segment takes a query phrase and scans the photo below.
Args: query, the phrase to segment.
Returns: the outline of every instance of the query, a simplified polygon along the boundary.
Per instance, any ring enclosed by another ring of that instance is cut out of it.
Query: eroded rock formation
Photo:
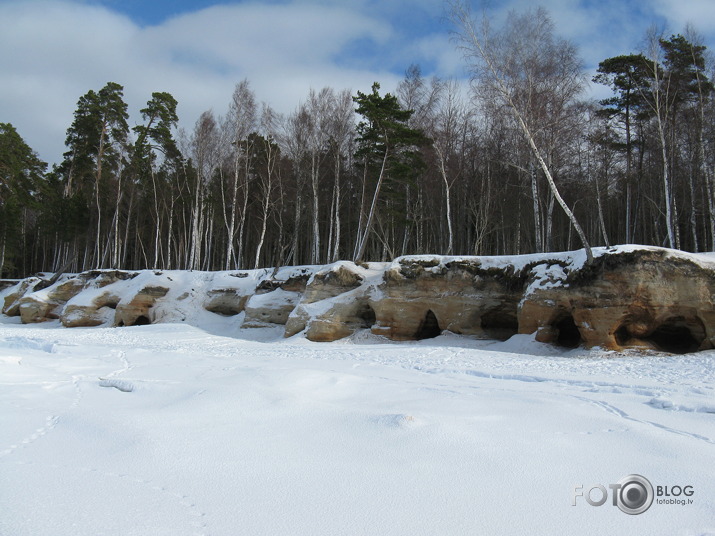
[[[77,281],[81,283],[79,292],[75,293],[73,297],[67,301],[59,316],[62,323],[65,327],[93,327],[106,324],[115,325],[115,311],[126,289],[123,285],[138,276],[138,272],[131,272],[115,270],[85,272],[68,281]]]
[[[207,311],[225,316],[231,316],[239,314],[244,311],[246,303],[251,295],[243,294],[234,288],[219,288],[208,291],[207,296],[207,300],[204,307]]]
[[[508,338],[517,332],[517,309],[521,294],[521,281],[511,267],[497,268],[483,265],[480,259],[458,259],[406,257],[395,262],[386,270],[375,299],[371,300],[370,305],[374,309],[377,322],[372,331],[396,340],[424,339],[437,336],[444,330],[459,334],[472,335],[485,338]]]
[[[618,349],[626,347],[642,347],[681,353],[712,348],[715,337],[715,309],[713,305],[713,294],[715,290],[715,271],[698,257],[661,249],[650,248],[597,256],[592,265],[569,269],[569,265],[550,264],[539,278],[533,273],[519,311],[519,333],[536,333],[536,340],[570,346],[602,347],[609,349]]]
[[[374,311],[369,303],[370,286],[365,283],[375,275],[375,270],[370,271],[369,266],[358,266],[351,262],[341,261],[320,270],[310,279],[300,302],[290,315],[286,324],[286,337],[291,336],[305,330],[307,339],[318,342],[332,341],[346,337],[361,328],[370,328],[376,320]]]
[[[372,333],[400,341],[434,337],[445,331],[477,337],[504,340],[515,334],[534,334],[537,341],[569,347],[582,346],[612,349],[635,347],[682,353],[715,347],[715,260],[705,255],[694,255],[659,248],[630,246],[595,250],[594,262],[587,266],[582,252],[506,257],[460,257],[416,256],[400,258],[391,263],[356,264],[344,261],[322,267],[296,267],[238,272],[167,272],[103,270],[55,278],[51,284],[43,277],[27,278],[2,291],[5,313],[29,323],[59,318],[64,326],[126,326],[159,322],[190,321],[200,313],[236,317],[242,328],[284,324],[286,337],[301,333],[312,341],[331,341],[346,337],[360,329],[371,328]]]
[[[8,316],[18,316],[20,313],[20,300],[29,292],[33,292],[35,287],[40,281],[40,279],[36,277],[29,277],[8,288],[9,292],[5,295],[2,313]]]
[[[313,269],[298,267],[291,271],[277,272],[260,280],[255,288],[255,292],[248,300],[245,306],[245,315],[243,327],[252,328],[262,327],[269,324],[285,325],[291,313],[299,303],[308,281],[313,273]]]

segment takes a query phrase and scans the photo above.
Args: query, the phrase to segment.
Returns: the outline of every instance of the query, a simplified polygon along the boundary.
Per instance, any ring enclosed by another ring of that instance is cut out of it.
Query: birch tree
[[[206,188],[212,177],[215,170],[219,164],[219,135],[217,123],[212,112],[208,111],[201,114],[196,123],[191,139],[192,160],[196,171],[196,181],[191,214],[191,234],[189,260],[188,265],[190,269],[196,270],[201,268],[202,260],[202,245],[204,229],[204,200]]]
[[[662,59],[662,50],[660,44],[662,37],[655,28],[650,28],[648,36],[648,45],[646,67],[649,76],[647,93],[644,97],[655,118],[660,145],[662,161],[662,176],[663,194],[665,202],[665,214],[668,243],[670,248],[679,248],[679,235],[677,229],[675,213],[678,207],[674,204],[672,188],[672,181],[669,162],[669,147],[666,130],[670,115],[673,95],[664,70],[661,65]]]
[[[231,185],[228,203],[229,212],[227,216],[224,210],[224,221],[227,231],[225,270],[239,266],[242,261],[249,192],[249,187],[252,149],[250,143],[249,135],[257,130],[258,110],[255,94],[250,87],[249,80],[245,79],[236,86],[234,91],[224,127],[231,151]],[[240,190],[242,194],[240,216],[238,213],[238,196]],[[235,249],[235,239],[238,231],[238,250],[236,256]],[[236,231],[237,217],[241,217]]]
[[[303,204],[305,184],[304,170],[304,162],[308,153],[309,140],[312,121],[305,106],[300,106],[295,112],[289,115],[285,123],[281,138],[287,154],[291,160],[295,184],[294,217],[292,242],[285,261],[299,264],[300,252],[300,231],[303,219]]]
[[[460,94],[459,87],[456,81],[452,80],[444,83],[442,97],[439,103],[433,129],[428,132],[433,141],[433,147],[437,157],[437,163],[444,188],[445,198],[445,215],[448,233],[448,240],[444,253],[448,255],[453,254],[455,240],[452,213],[452,189],[455,182],[462,173],[462,158],[465,148],[460,146],[461,142],[465,139],[469,119]]]
[[[455,34],[481,98],[495,99],[507,109],[523,134],[538,165],[545,176],[551,192],[576,231],[585,250],[588,264],[593,258],[590,244],[578,220],[563,198],[555,182],[546,158],[544,133],[551,129],[557,131],[584,87],[583,71],[574,46],[567,41],[554,37],[554,24],[544,9],[529,10],[521,14],[510,12],[505,27],[499,32],[492,32],[486,15],[478,26],[466,4],[459,1],[449,1],[451,18],[456,28]]]
[[[333,189],[331,198],[330,219],[331,224],[329,237],[328,252],[329,262],[334,262],[338,260],[340,255],[341,229],[341,172],[345,160],[349,166],[351,160],[350,153],[354,136],[354,112],[350,90],[343,90],[334,95],[331,100],[327,126],[329,142],[333,155]]]
[[[257,269],[260,265],[261,254],[264,244],[267,229],[269,212],[274,185],[277,179],[278,163],[280,156],[280,150],[275,141],[277,125],[277,115],[273,109],[264,104],[261,116],[261,135],[255,134],[256,141],[251,144],[257,153],[255,159],[262,197],[261,204],[261,224],[253,268]]]

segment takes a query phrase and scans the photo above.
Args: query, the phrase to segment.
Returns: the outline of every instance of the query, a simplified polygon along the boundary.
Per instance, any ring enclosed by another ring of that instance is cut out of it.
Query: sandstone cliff
[[[343,261],[331,265],[225,272],[203,272],[98,270],[75,275],[64,275],[48,286],[45,277],[26,278],[0,291],[5,316],[19,316],[24,324],[59,319],[64,326],[125,326],[164,322],[195,322],[199,315],[236,317],[237,328],[284,324],[286,337],[301,333],[312,341],[331,341],[349,336],[361,328],[398,341],[434,337],[445,331],[481,338],[505,340],[516,334],[534,334],[537,341],[571,347],[582,346],[612,349],[636,347],[682,353],[712,348],[715,342],[715,258],[705,254],[695,255],[654,247],[623,246],[614,248],[596,248],[594,262],[586,266],[583,252],[497,257],[407,256],[388,263],[355,264]]]

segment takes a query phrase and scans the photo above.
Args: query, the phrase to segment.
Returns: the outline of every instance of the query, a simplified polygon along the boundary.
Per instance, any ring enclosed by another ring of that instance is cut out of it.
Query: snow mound
[[[103,387],[107,387],[114,388],[122,392],[132,392],[136,389],[132,382],[126,380],[112,379],[100,379],[99,386]]]

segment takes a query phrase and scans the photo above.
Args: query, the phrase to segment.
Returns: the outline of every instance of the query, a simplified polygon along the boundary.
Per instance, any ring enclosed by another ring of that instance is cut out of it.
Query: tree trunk
[[[330,262],[335,262],[339,260],[341,232],[340,217],[340,172],[341,168],[340,157],[340,152],[336,148],[335,178],[333,195],[334,209],[334,214],[333,219],[334,223],[333,246]]]
[[[6,237],[7,233],[6,228],[3,228],[2,243],[2,247],[0,251],[0,276],[1,278],[4,270],[5,259],[6,245]]]
[[[101,232],[101,211],[100,188],[100,182],[102,171],[103,156],[105,148],[106,124],[103,122],[100,138],[97,160],[97,167],[95,181],[95,198],[97,209],[97,226],[95,242],[95,248],[96,268],[101,268],[100,254]]]
[[[242,210],[240,216],[238,238],[237,256],[234,262],[234,266],[237,268],[243,267],[244,249],[245,227],[247,216],[247,212],[249,193],[249,173],[248,162],[247,160],[246,165],[243,188],[244,190]]]
[[[364,231],[360,239],[357,251],[353,260],[356,262],[361,261],[365,251],[369,235],[370,234],[375,214],[380,191],[383,183],[386,166],[389,153],[388,145],[386,144],[385,152],[381,168],[367,220],[366,222]]]
[[[598,177],[595,178],[595,179],[598,216],[601,230],[605,246],[610,246],[609,240],[606,228],[603,212],[601,197],[600,187]]]
[[[240,170],[240,164],[239,153],[237,152],[234,162],[234,171],[232,193],[230,209],[230,218],[227,229],[227,241],[226,256],[224,270],[229,270],[234,256],[234,246],[233,242],[235,234],[236,214],[236,209],[238,190],[238,185]],[[240,150],[237,146],[236,151]]]
[[[546,218],[545,234],[544,245],[544,251],[549,252],[553,251],[553,219],[554,199],[554,195],[550,192],[549,196],[549,200],[547,205]]]
[[[531,183],[531,187],[533,206],[533,213],[535,229],[534,228],[535,244],[535,250],[538,254],[543,252],[543,245],[542,238],[543,234],[541,221],[539,196],[538,192],[537,173],[536,168],[530,163],[529,168]]]
[[[593,256],[591,247],[586,237],[584,232],[573,213],[563,199],[558,190],[549,169],[540,152],[527,126],[519,114],[519,122],[524,132],[528,139],[529,144],[534,154],[546,177],[549,186],[556,200],[566,214],[579,237],[581,242],[584,247],[587,259],[585,263],[590,265],[593,261]]]
[[[311,155],[311,183],[313,196],[312,211],[312,233],[311,264],[320,264],[320,240],[319,217],[319,175],[318,158],[314,151]]]
[[[452,225],[451,206],[451,202],[450,198],[451,186],[448,179],[445,167],[445,156],[435,143],[435,147],[438,157],[440,172],[444,185],[446,209],[446,220],[448,232],[448,243],[445,254],[450,256],[453,252],[454,234]]]
[[[656,113],[659,137],[661,146],[661,151],[663,162],[663,170],[662,174],[664,195],[666,208],[666,226],[669,248],[676,248],[676,239],[673,224],[673,213],[672,200],[667,148],[664,129],[661,118],[659,113]]]

